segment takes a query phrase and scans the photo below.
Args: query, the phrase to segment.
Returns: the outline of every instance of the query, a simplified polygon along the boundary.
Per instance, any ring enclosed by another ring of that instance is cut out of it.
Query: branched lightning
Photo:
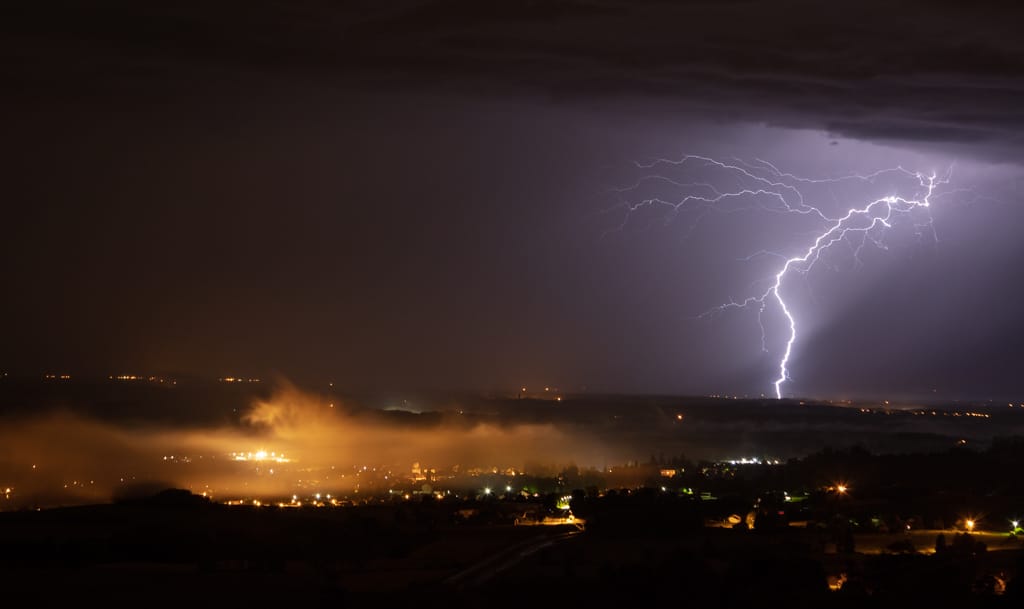
[[[788,367],[797,338],[797,320],[785,297],[784,288],[787,278],[795,274],[805,275],[820,261],[823,252],[840,243],[848,244],[855,260],[859,265],[861,252],[868,243],[885,250],[884,233],[898,216],[909,216],[918,234],[937,240],[929,210],[939,186],[948,183],[952,168],[942,176],[911,171],[899,166],[883,169],[867,174],[851,174],[835,178],[811,179],[784,172],[768,161],[756,159],[752,163],[734,159],[727,162],[704,156],[688,155],[678,159],[655,159],[646,163],[636,162],[636,168],[647,172],[629,186],[614,191],[625,197],[649,183],[660,183],[686,190],[685,195],[674,200],[657,197],[621,202],[626,215],[617,230],[624,228],[633,214],[643,208],[662,207],[672,214],[687,210],[698,211],[697,219],[690,225],[690,232],[710,213],[733,213],[756,210],[782,214],[797,214],[810,217],[821,226],[808,236],[809,244],[789,255],[762,249],[740,259],[747,261],[762,257],[777,257],[781,263],[775,273],[750,287],[755,292],[741,300],[732,299],[698,316],[705,317],[730,309],[756,308],[761,331],[762,350],[767,352],[767,335],[762,317],[768,305],[777,305],[788,325],[788,335],[778,363],[778,376],[772,383],[776,398],[782,398],[782,385],[791,378]],[[892,176],[906,178],[911,185],[912,194],[890,194],[869,200],[836,215],[827,213],[822,206],[809,204],[800,188],[812,185],[829,186],[852,181],[874,184],[881,178]],[[726,191],[706,181],[681,181],[657,172],[662,166],[680,169],[699,168],[721,172],[738,185]],[[741,202],[740,206],[726,207],[727,202]],[[755,289],[756,284],[769,285],[765,290]]]

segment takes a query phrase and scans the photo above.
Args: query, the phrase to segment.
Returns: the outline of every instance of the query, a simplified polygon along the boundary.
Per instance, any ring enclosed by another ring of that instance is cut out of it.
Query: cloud
[[[1018,31],[1024,8],[1017,2],[886,2],[882,0],[821,2],[809,0],[702,2],[625,1],[411,0],[397,3],[297,4],[222,2],[173,4],[97,2],[54,10],[44,2],[26,2],[7,19],[4,49],[18,60],[5,63],[7,75],[31,89],[74,86],[80,91],[106,81],[143,83],[182,95],[204,81],[234,81],[241,72],[259,79],[302,78],[348,89],[366,87],[540,95],[571,100],[646,99],[662,102],[667,110],[830,130],[838,135],[870,139],[946,142],[986,148],[996,155],[1019,150],[1024,140],[1024,105],[1020,104],[1024,71],[1024,45]]]
[[[266,400],[256,400],[240,424],[215,427],[155,426],[140,427],[114,422],[102,422],[66,412],[6,421],[0,430],[0,490],[13,486],[13,506],[49,505],[102,502],[137,487],[174,486],[227,498],[235,496],[273,496],[278,498],[305,491],[341,492],[355,489],[354,467],[393,468],[399,477],[408,473],[414,462],[446,472],[457,465],[463,468],[523,468],[526,462],[547,464],[594,463],[602,452],[599,443],[578,433],[570,434],[550,423],[497,424],[459,416],[425,415],[426,423],[411,412],[407,418],[379,411],[351,410],[287,386]]]

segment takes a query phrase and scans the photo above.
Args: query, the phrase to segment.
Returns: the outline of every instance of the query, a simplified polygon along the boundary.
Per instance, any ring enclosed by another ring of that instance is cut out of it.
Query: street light
[[[973,530],[975,526],[975,521],[972,519],[968,519],[965,521],[965,525],[968,531],[973,531]]]

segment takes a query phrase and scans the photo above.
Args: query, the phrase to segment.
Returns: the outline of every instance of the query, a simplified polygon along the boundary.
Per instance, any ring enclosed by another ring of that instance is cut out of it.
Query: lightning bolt
[[[689,235],[707,215],[714,212],[727,214],[758,210],[773,213],[808,216],[821,226],[809,235],[809,243],[792,256],[763,249],[740,260],[769,256],[779,258],[780,265],[774,274],[756,283],[767,283],[768,287],[740,300],[731,300],[697,316],[702,318],[731,309],[756,308],[761,332],[762,351],[768,352],[763,316],[769,304],[778,306],[788,325],[788,336],[778,364],[778,376],[772,383],[776,398],[781,400],[783,385],[791,379],[788,367],[798,335],[798,321],[784,294],[785,281],[794,274],[806,275],[821,259],[823,253],[841,242],[850,245],[855,262],[860,265],[860,253],[867,244],[887,250],[883,237],[897,216],[911,216],[917,235],[928,234],[937,241],[929,209],[934,199],[943,196],[935,190],[950,180],[952,167],[942,176],[911,171],[899,166],[883,169],[867,174],[850,174],[835,178],[811,179],[784,172],[768,161],[757,159],[750,163],[737,159],[726,161],[698,155],[687,155],[679,159],[658,158],[646,163],[634,162],[638,169],[649,171],[630,185],[613,191],[622,195],[633,193],[646,184],[656,182],[685,190],[685,196],[672,200],[656,197],[633,201],[623,200],[619,206],[627,211],[618,230],[624,229],[634,213],[647,207],[662,207],[673,214],[692,209],[699,213],[685,236]],[[852,182],[876,184],[879,179],[901,177],[910,180],[911,192],[906,194],[895,193],[868,200],[837,215],[826,213],[823,206],[809,204],[800,188],[812,185],[820,187]],[[681,170],[703,168],[720,172],[734,180],[738,186],[730,190],[721,189],[706,181],[681,181],[657,172],[662,166]],[[733,201],[740,202],[739,206],[727,207]],[[912,219],[916,215],[923,215],[923,220]]]

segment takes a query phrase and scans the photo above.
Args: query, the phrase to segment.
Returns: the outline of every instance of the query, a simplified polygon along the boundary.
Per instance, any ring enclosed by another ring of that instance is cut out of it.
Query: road
[[[504,549],[480,562],[447,578],[443,583],[462,589],[478,586],[516,565],[533,554],[562,541],[572,538],[584,532],[581,527],[573,530],[557,533],[545,534],[537,538],[524,541]]]

